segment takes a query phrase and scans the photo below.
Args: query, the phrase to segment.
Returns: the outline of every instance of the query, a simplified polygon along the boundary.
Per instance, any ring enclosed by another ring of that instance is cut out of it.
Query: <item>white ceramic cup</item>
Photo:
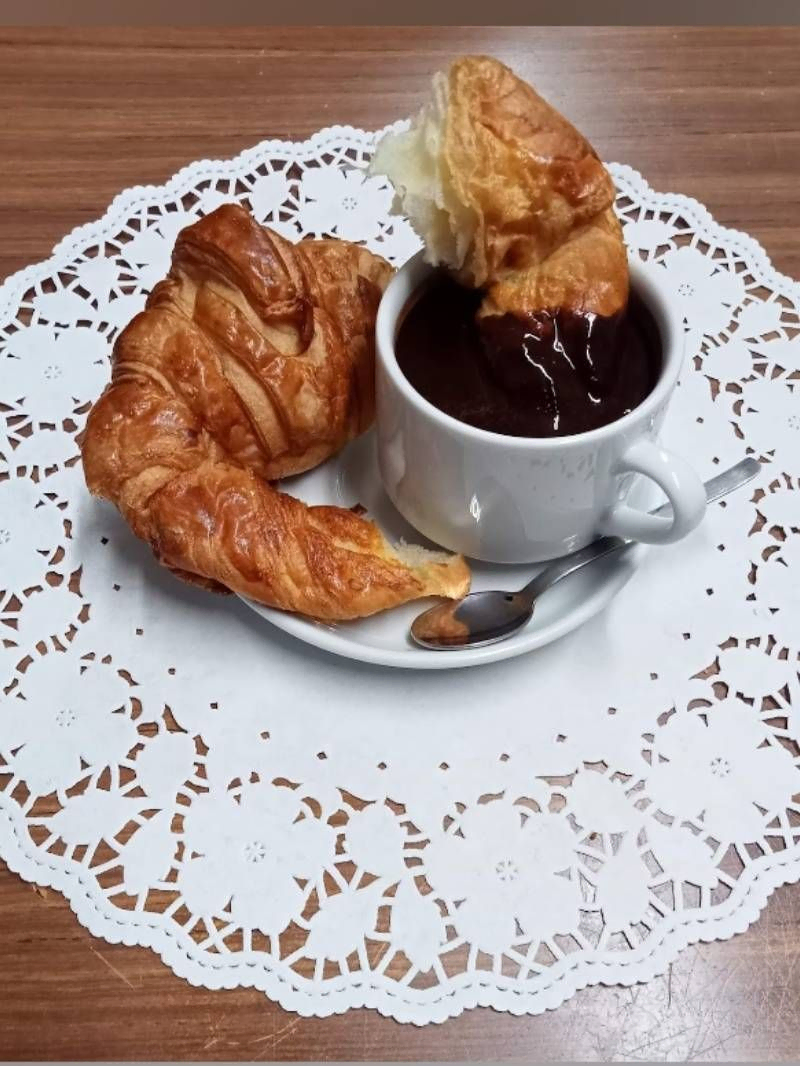
[[[395,338],[405,310],[433,270],[418,253],[394,276],[384,293],[377,316],[377,423],[379,466],[385,489],[398,510],[417,530],[441,546],[476,559],[500,563],[539,562],[577,550],[602,533],[611,533],[649,543],[673,543],[688,534],[702,519],[706,501],[702,483],[689,464],[657,444],[657,436],[680,371],[684,352],[684,328],[672,296],[633,260],[630,265],[632,286],[647,305],[657,324],[662,344],[662,369],[655,388],[638,407],[615,422],[581,434],[543,438],[512,437],[472,427],[440,411],[414,389],[402,372],[395,357]],[[673,517],[652,516],[624,502],[636,473],[654,480],[672,504]]]

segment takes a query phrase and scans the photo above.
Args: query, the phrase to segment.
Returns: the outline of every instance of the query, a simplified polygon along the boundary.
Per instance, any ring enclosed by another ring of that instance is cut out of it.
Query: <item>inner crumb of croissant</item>
[[[394,212],[407,216],[413,228],[424,243],[426,260],[435,265],[444,264],[458,271],[463,265],[473,240],[477,225],[474,212],[458,199],[445,158],[444,145],[449,93],[447,75],[441,72],[434,75],[431,98],[411,121],[408,129],[388,132],[376,147],[369,170],[370,174],[387,176],[396,190]]]
[[[455,557],[449,552],[426,548],[420,545],[411,544],[402,539],[397,543],[393,544],[393,550],[398,559],[406,565],[413,568],[431,564],[450,564]]]

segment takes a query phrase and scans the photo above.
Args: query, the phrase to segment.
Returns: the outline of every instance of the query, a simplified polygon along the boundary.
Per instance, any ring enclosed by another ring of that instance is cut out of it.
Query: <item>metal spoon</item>
[[[460,601],[443,603],[420,614],[413,622],[410,631],[413,640],[422,647],[432,650],[454,650],[484,646],[506,639],[527,624],[533,613],[537,599],[553,585],[597,560],[621,550],[634,542],[619,537],[605,536],[572,554],[553,561],[522,589],[514,593],[497,590],[471,593]],[[747,458],[704,483],[709,503],[742,486],[753,479],[762,467],[754,458]],[[668,503],[650,512],[655,515],[669,515],[672,509]]]

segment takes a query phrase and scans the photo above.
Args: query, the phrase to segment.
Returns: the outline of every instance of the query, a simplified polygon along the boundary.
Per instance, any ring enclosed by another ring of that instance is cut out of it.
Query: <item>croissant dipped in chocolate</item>
[[[447,73],[434,75],[432,97],[406,131],[388,133],[378,145],[371,164],[371,173],[388,175],[397,190],[398,202],[424,241],[429,262],[448,265],[466,285],[485,290],[483,315],[567,309],[609,316],[624,307],[628,296],[628,267],[620,226],[613,212],[614,190],[611,178],[589,143],[565,118],[501,62],[486,56],[467,56],[454,62]]]
[[[621,416],[649,390],[650,370],[639,359],[640,348],[627,342],[630,334],[624,319],[629,293],[629,273],[620,224],[613,211],[613,181],[588,141],[560,114],[508,68],[490,57],[464,57],[433,79],[433,95],[407,130],[387,134],[377,147],[370,169],[388,176],[397,190],[397,202],[424,241],[428,262],[444,265],[462,285],[482,291],[476,319],[487,371],[517,408],[541,411],[537,425],[548,435],[580,432]]]
[[[373,336],[376,308],[392,268],[367,250],[341,241],[307,241],[294,245],[256,223],[241,206],[225,205],[179,234],[169,275],[153,289],[145,308],[118,337],[114,345],[112,382],[90,412],[80,445],[89,490],[115,503],[138,536],[149,542],[159,560],[185,578],[209,587],[230,589],[270,605],[329,620],[359,617],[426,595],[461,596],[467,589],[470,575],[462,558],[392,548],[374,524],[340,507],[310,507],[272,487],[267,481],[314,467],[370,425],[374,415]]]

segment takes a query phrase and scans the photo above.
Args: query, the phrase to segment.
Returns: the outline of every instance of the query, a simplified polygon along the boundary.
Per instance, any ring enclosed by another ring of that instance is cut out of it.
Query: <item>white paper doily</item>
[[[437,1021],[481,1003],[515,1013],[543,1011],[589,983],[633,983],[659,973],[691,941],[727,938],[753,922],[774,886],[800,877],[799,679],[800,619],[800,289],[775,272],[754,240],[716,225],[702,206],[684,197],[654,193],[629,167],[612,166],[631,252],[670,275],[683,301],[692,353],[666,427],[665,442],[708,474],[750,451],[764,459],[758,485],[715,506],[689,541],[653,552],[607,612],[556,645],[512,662],[438,676],[385,670],[334,660],[268,628],[234,597],[216,597],[183,585],[159,568],[112,509],[87,497],[73,437],[109,375],[109,345],[165,270],[176,230],[227,198],[241,199],[264,221],[292,235],[335,232],[402,262],[418,245],[407,224],[389,217],[390,190],[361,174],[375,134],[334,127],[301,144],[266,142],[230,161],[193,163],[163,187],[136,188],[119,195],[102,219],[72,232],[45,262],[14,275],[0,290],[0,666],[6,680],[0,704],[0,856],[23,877],[61,890],[88,929],[107,940],[151,946],[181,977],[209,987],[256,986],[291,1010],[320,1016],[366,1004],[405,1022]]]

